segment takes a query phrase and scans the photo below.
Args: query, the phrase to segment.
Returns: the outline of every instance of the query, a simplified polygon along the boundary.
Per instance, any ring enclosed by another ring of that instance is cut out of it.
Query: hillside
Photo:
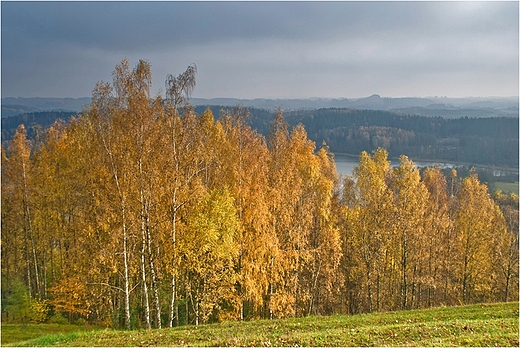
[[[404,115],[388,111],[372,110],[342,109],[331,108],[327,109],[292,111],[286,113],[286,118],[290,124],[303,123],[310,137],[318,144],[325,142],[330,148],[332,152],[356,154],[362,151],[371,151],[381,147],[388,150],[390,157],[397,157],[403,153],[412,158],[487,165],[518,167],[519,151],[519,125],[518,118],[508,117],[498,117],[474,118],[462,117],[453,119],[412,115]]]
[[[476,118],[462,117],[458,118],[430,117],[409,114],[405,115],[389,111],[340,108],[321,108],[323,109],[285,111],[284,116],[289,125],[293,127],[300,123],[305,127],[309,137],[318,145],[325,142],[333,153],[359,154],[363,151],[372,151],[380,147],[387,149],[390,157],[398,158],[402,153],[412,158],[445,162],[459,162],[492,166],[501,166],[516,169],[519,163],[519,119],[514,117],[490,117]],[[263,109],[248,108],[251,114],[250,126],[265,136],[269,134],[270,124],[277,112]],[[207,105],[195,107],[195,111],[200,113],[209,106],[216,116],[223,110],[231,113],[232,107]]]
[[[300,110],[307,110],[325,108],[345,108],[392,111],[400,113],[427,116],[460,117],[518,117],[518,97],[500,98],[489,97],[477,98],[451,98],[441,97],[415,98],[409,97],[397,98],[381,97],[378,93],[368,97],[351,99],[341,98],[275,99],[253,99],[219,98],[208,99],[194,98],[191,101],[193,105],[221,105],[229,107],[240,104],[248,107],[268,109],[272,111],[280,107],[287,111]]]
[[[518,322],[518,302],[498,304],[440,308],[346,316],[312,317],[242,322],[227,322],[197,326],[184,326],[171,329],[126,331],[100,330],[47,335],[23,341],[17,341],[14,335],[16,327],[2,326],[2,345],[7,346],[265,346],[433,346],[509,346],[514,347],[519,345]],[[39,335],[36,329],[46,332],[45,324],[37,326],[29,325],[26,330],[32,330],[35,336]],[[71,330],[69,325],[64,330]],[[76,330],[84,330],[80,326]]]

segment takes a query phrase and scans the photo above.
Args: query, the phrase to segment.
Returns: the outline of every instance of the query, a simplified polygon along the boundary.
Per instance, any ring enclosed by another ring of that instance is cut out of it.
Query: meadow
[[[505,193],[513,193],[517,195],[519,194],[519,182],[509,183],[511,182],[495,182],[492,187],[496,190],[500,190]]]
[[[314,316],[299,318],[237,322],[226,322],[195,326],[185,326],[168,329],[138,330],[128,331],[108,329],[96,329],[84,326],[46,324],[30,325],[2,325],[2,346],[263,346],[437,346],[519,346],[519,302],[480,304],[464,306],[353,315]]]

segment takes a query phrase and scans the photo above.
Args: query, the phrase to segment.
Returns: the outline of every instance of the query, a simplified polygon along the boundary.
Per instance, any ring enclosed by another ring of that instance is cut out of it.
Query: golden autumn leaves
[[[179,110],[174,98],[150,97],[151,65],[141,60],[133,70],[125,60],[115,68],[112,84],[99,83],[94,90],[92,105],[68,125],[55,124],[36,144],[28,144],[21,126],[3,157],[2,179],[2,291],[9,297],[9,283],[22,278],[34,302],[48,300],[55,310],[79,318],[125,327],[156,327],[230,319],[265,318],[412,308],[463,302],[496,301],[517,295],[518,272],[514,272],[519,253],[511,253],[519,239],[497,207],[475,175],[462,181],[453,176],[448,182],[439,168],[427,169],[422,178],[411,161],[403,156],[399,167],[391,169],[385,150],[362,154],[354,175],[340,184],[331,155],[325,146],[317,151],[301,125],[289,130],[280,110],[272,123],[267,139],[247,125],[248,110],[240,106],[221,114],[217,122],[209,109],[198,116],[187,103]],[[172,80],[180,93],[190,92],[194,85],[194,68]],[[189,91],[183,91],[180,82],[189,81]]]
[[[406,156],[401,156],[399,166],[391,168],[384,150],[376,150],[372,156],[363,153],[354,174],[354,180],[347,180],[343,197],[346,211],[347,259],[349,283],[353,289],[350,304],[356,311],[417,308],[435,305],[453,305],[459,303],[483,302],[509,299],[510,283],[504,275],[504,263],[518,265],[518,253],[504,257],[506,251],[518,247],[518,235],[515,229],[507,229],[502,211],[488,194],[486,185],[480,183],[475,173],[461,181],[454,172],[448,181],[438,167],[426,168],[421,179],[419,171]]]

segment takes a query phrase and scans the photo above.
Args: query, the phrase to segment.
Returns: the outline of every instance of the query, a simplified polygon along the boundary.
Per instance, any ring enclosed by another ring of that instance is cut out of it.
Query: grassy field
[[[518,196],[519,192],[519,182],[512,183],[502,182],[496,182],[492,184],[494,189],[497,190],[499,189],[503,191],[501,192],[507,193],[511,192],[517,194]]]
[[[4,346],[8,344],[16,344],[33,339],[42,337],[46,335],[63,334],[80,331],[89,331],[96,330],[96,327],[85,326],[81,326],[69,324],[65,325],[64,324],[52,324],[28,324],[24,325],[20,324],[1,324],[1,346]]]
[[[193,346],[382,346],[519,346],[519,303],[507,303],[478,305],[385,313],[375,313],[363,315],[295,318],[283,320],[262,320],[246,322],[226,322],[218,324],[179,327],[174,329],[122,331],[105,329],[92,331],[79,331],[47,334],[38,338],[28,339],[8,326],[2,326],[2,346]],[[46,332],[45,324],[32,326],[28,325],[24,330]],[[70,324],[63,327],[65,332],[70,329]]]

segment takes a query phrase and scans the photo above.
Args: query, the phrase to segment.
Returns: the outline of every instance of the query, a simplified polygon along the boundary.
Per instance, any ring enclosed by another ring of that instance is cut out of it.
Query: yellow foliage
[[[59,282],[50,289],[50,293],[53,294],[49,304],[53,305],[58,312],[70,314],[78,314],[82,316],[88,316],[90,312],[89,304],[90,300],[88,297],[87,285],[75,277],[71,276],[61,278]]]

